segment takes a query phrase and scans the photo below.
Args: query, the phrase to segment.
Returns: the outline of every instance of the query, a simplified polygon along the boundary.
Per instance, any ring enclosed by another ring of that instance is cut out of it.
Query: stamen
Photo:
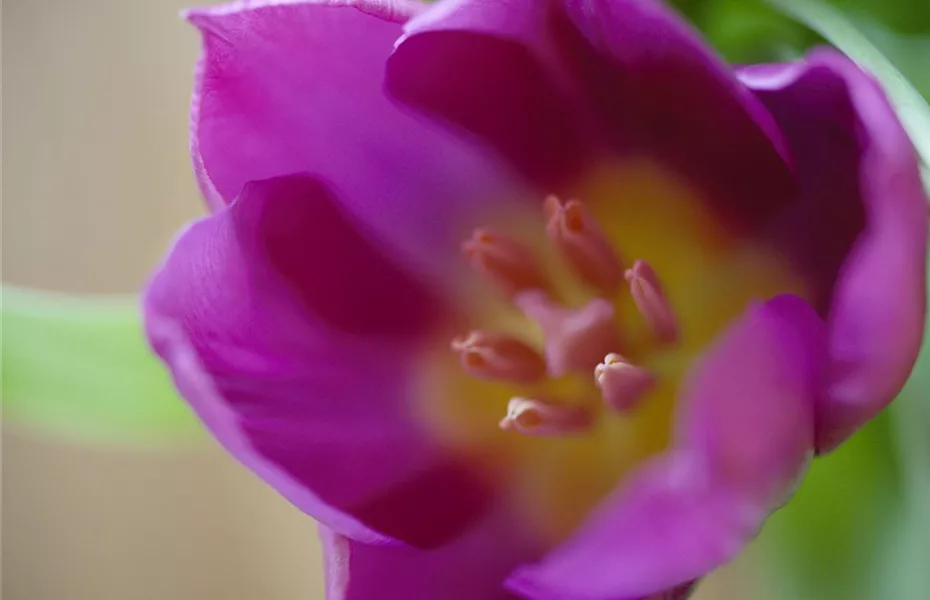
[[[466,336],[455,338],[451,344],[451,349],[459,354],[463,369],[474,376],[485,379],[513,381],[523,383],[531,383],[543,379],[546,374],[546,366],[544,358],[534,348],[515,338],[502,334],[473,331]]]
[[[592,425],[592,415],[585,409],[575,406],[556,404],[534,399],[515,397],[510,400],[507,410],[507,415],[498,423],[501,429],[533,436],[556,436],[573,434],[587,431]]]
[[[585,281],[606,296],[614,295],[623,279],[623,269],[620,259],[604,233],[578,200],[573,200],[563,205],[557,197],[550,196],[545,200],[544,209],[548,219],[547,232],[552,240],[572,266]]]
[[[678,339],[679,331],[675,315],[657,275],[647,261],[637,260],[632,267],[625,272],[625,278],[629,284],[632,296],[637,306],[661,341],[669,343],[673,343]]]
[[[654,387],[656,380],[654,376],[646,370],[631,364],[618,354],[612,353],[606,356],[603,362],[596,367],[594,373],[595,381],[602,393],[604,402],[619,412],[628,412],[635,409],[645,394]]]
[[[462,244],[462,252],[469,260],[473,267],[504,290],[507,294],[512,295],[528,289],[547,289],[546,280],[532,252],[520,243],[508,237],[484,228],[478,228],[473,233],[471,238]]]
[[[513,301],[529,317],[537,321],[545,336],[545,355],[550,376],[558,377],[572,371],[589,373],[605,354],[619,346],[621,338],[614,322],[614,310],[612,304],[603,299],[596,298],[580,309],[570,309],[553,303],[543,292],[532,290],[518,295]]]

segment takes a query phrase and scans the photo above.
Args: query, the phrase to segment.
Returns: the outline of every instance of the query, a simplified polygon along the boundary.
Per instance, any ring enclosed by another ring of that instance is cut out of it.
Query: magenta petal
[[[613,140],[623,140],[640,152],[659,157],[699,185],[722,217],[734,224],[755,229],[791,202],[795,191],[789,153],[782,134],[763,104],[740,84],[729,67],[683,19],[663,3],[652,0],[561,0],[580,37],[566,30],[562,36],[563,52]]]
[[[651,0],[577,1],[500,0],[448,0],[408,23],[406,36],[388,63],[388,88],[401,101],[461,127],[496,149],[542,190],[554,191],[600,159],[643,155],[659,159],[700,184],[708,200],[733,221],[755,228],[794,198],[794,182],[781,133],[763,105],[739,83],[725,64],[669,9]]]
[[[799,263],[818,284],[830,331],[830,361],[827,384],[817,406],[817,447],[822,453],[833,449],[895,397],[911,371],[921,344],[926,310],[926,257],[928,222],[927,196],[920,179],[917,156],[890,104],[877,83],[849,60],[832,50],[819,50],[798,64],[764,65],[743,70],[740,77],[768,105],[798,152],[804,202],[783,223],[779,243],[793,251]]]
[[[540,563],[518,569],[508,580],[508,587],[530,600],[638,600],[659,597],[668,589],[706,573],[733,558],[756,533],[765,515],[736,493],[707,481],[702,467],[690,457],[668,455],[645,466],[625,484],[621,492],[602,506],[573,538],[553,551]]]
[[[320,530],[326,562],[326,600],[518,600],[503,587],[504,579],[517,563],[536,552],[513,528],[514,516],[492,511],[486,518],[453,542],[432,550],[375,546],[348,539],[321,526]]]
[[[419,429],[408,413],[408,390],[417,342],[442,309],[429,292],[390,263],[353,225],[318,181],[304,175],[251,183],[230,207],[194,224],[183,233],[147,290],[144,302],[146,328],[154,349],[170,366],[178,388],[210,430],[228,450],[300,508],[345,535],[375,543],[396,539],[428,547],[456,535],[483,512],[488,493],[467,468],[448,457]]]
[[[520,568],[508,582],[511,588],[533,600],[591,600],[644,598],[692,581],[733,558],[745,544],[755,536],[768,514],[783,502],[805,468],[813,447],[813,396],[825,349],[823,324],[811,308],[795,297],[780,297],[755,307],[730,328],[696,369],[684,393],[675,448],[642,467],[600,507],[574,537],[545,557],[540,564]]]
[[[482,204],[507,198],[510,185],[494,163],[441,128],[398,107],[382,92],[385,63],[402,31],[400,22],[424,7],[417,2],[398,0],[310,0],[282,2],[246,2],[194,11],[187,16],[202,32],[203,50],[192,108],[192,146],[196,171],[206,198],[214,208],[230,202],[246,182],[303,171],[318,176],[338,192],[346,209],[360,219],[365,228],[387,242],[386,250],[427,269],[448,263],[449,256],[457,256],[459,224]]]
[[[583,167],[586,161],[599,152],[599,137],[584,110],[560,81],[548,24],[553,14],[552,2],[532,0],[448,0],[434,5],[425,13],[407,24],[404,38],[388,62],[387,86],[391,93],[401,101],[466,130],[489,144],[531,181],[543,189],[555,189]]]
[[[191,151],[196,176],[208,205],[214,210],[231,201],[245,182],[293,172],[312,170],[313,164],[299,163],[313,147],[314,137],[304,140],[306,148],[293,154],[281,170],[274,166],[290,149],[286,138],[274,139],[274,133],[286,131],[286,120],[293,120],[290,126],[316,126],[319,136],[327,133],[326,113],[331,111],[339,85],[318,86],[314,93],[301,97],[300,82],[310,75],[320,79],[338,69],[343,71],[342,92],[350,82],[361,86],[358,92],[371,91],[379,80],[379,71],[394,39],[400,34],[401,24],[416,12],[417,5],[407,0],[312,0],[283,2],[247,0],[189,11],[185,16],[203,31],[203,52],[196,71],[195,89],[191,107]],[[316,50],[313,62],[297,63],[301,55]],[[308,124],[304,118],[316,108],[324,110]],[[276,69],[259,68],[261,64],[275,65]],[[337,130],[330,130],[331,138],[338,139]],[[317,151],[319,159],[326,155]]]
[[[513,528],[514,516],[491,511],[485,519],[455,541],[434,550],[374,546],[350,540],[322,527],[320,532],[324,547],[328,600],[518,600],[503,588],[503,581],[514,566],[536,552]]]
[[[799,468],[809,460],[814,436],[814,395],[823,373],[826,355],[826,328],[822,320],[805,301],[795,296],[783,295],[750,309],[747,315],[729,329],[697,367],[685,388],[679,426],[680,442],[683,447],[701,456],[713,473],[714,480],[752,496],[765,506],[780,503],[783,494],[796,483]]]
[[[696,590],[699,582],[697,581],[685,583],[668,590],[661,592],[643,600],[688,600]]]

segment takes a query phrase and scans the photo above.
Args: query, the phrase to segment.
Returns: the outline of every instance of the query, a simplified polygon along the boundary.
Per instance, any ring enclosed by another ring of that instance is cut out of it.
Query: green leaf
[[[925,33],[905,35],[890,29],[875,20],[864,15],[850,15],[851,21],[870,42],[887,57],[918,92],[926,99],[930,100],[930,71],[927,67],[930,56],[930,28]],[[930,4],[927,4],[928,12],[930,12]]]
[[[899,600],[918,600],[890,594],[875,596],[870,590],[878,585],[873,581],[881,575],[875,566],[890,543],[890,528],[898,524],[893,516],[900,512],[902,497],[889,415],[885,413],[864,428],[832,454],[815,460],[797,493],[785,507],[773,515],[764,529],[760,542],[768,557],[765,587],[768,600],[872,600],[877,597],[893,597]]]
[[[830,0],[832,4],[838,6],[848,14],[867,13],[870,17],[879,21],[885,26],[899,31],[912,33],[930,30],[930,4],[923,0]]]
[[[743,64],[792,60],[798,58],[804,50],[819,38],[805,27],[764,3],[741,0],[716,0],[705,4],[698,24],[707,38],[729,62]]]
[[[819,0],[764,0],[771,5],[803,23],[821,35],[881,81],[924,163],[930,166],[930,107],[921,95],[908,81],[885,55],[837,9]]]
[[[910,594],[901,598],[926,598],[930,592],[930,572],[927,568],[927,559],[930,555],[930,319],[925,324],[924,345],[911,377],[901,395],[889,409],[896,434],[898,461],[901,466],[904,497],[902,509],[898,515],[892,544],[887,554],[884,571],[899,591]],[[928,262],[928,297],[930,297],[930,260]]]
[[[83,297],[29,290],[3,285],[2,292],[2,410],[4,420],[16,422],[83,441],[116,442],[158,442],[196,437],[200,429],[192,415],[176,394],[166,371],[147,347],[143,336],[137,298]]]

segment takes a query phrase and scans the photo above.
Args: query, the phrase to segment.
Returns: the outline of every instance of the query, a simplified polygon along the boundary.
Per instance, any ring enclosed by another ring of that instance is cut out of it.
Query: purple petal
[[[197,10],[187,14],[203,35],[203,48],[192,111],[192,147],[196,171],[208,202],[215,208],[231,201],[246,182],[299,172],[315,174],[337,191],[347,210],[358,217],[366,228],[386,242],[385,249],[404,259],[435,270],[457,252],[459,240],[449,232],[482,203],[491,203],[509,195],[509,181],[490,161],[437,126],[396,107],[382,92],[385,62],[401,32],[401,23],[423,6],[417,2],[398,0],[308,0],[304,1],[243,3]]]
[[[581,35],[581,39],[565,36],[572,67],[615,140],[627,138],[639,151],[654,154],[702,186],[708,201],[721,211],[721,216],[735,223],[755,228],[793,199],[794,185],[787,148],[780,131],[763,105],[739,83],[728,66],[680,16],[656,0],[563,0],[570,19]]]
[[[505,578],[515,565],[538,552],[513,530],[513,516],[500,511],[489,513],[487,518],[455,541],[434,550],[421,550],[399,547],[378,547],[350,540],[322,527],[320,531],[326,560],[327,600],[409,600],[418,599],[455,600],[518,600],[502,586]]]
[[[594,600],[647,597],[692,581],[733,558],[745,544],[755,536],[769,512],[782,503],[805,467],[813,446],[813,395],[825,347],[823,325],[812,309],[796,297],[780,297],[753,308],[724,334],[716,346],[704,359],[684,391],[675,447],[644,466],[598,509],[574,537],[547,556],[541,563],[519,569],[509,581],[511,588],[534,600]]]
[[[818,50],[797,64],[755,66],[741,72],[742,79],[770,108],[798,154],[803,196],[799,209],[787,215],[777,233],[780,245],[790,250],[818,288],[821,311],[828,315],[830,334],[830,361],[827,383],[817,405],[817,447],[822,453],[833,449],[895,397],[911,371],[921,343],[926,309],[926,259],[928,216],[927,196],[921,183],[916,153],[887,99],[875,81],[846,58],[831,50]]]
[[[405,27],[406,35],[388,62],[387,87],[401,101],[463,128],[488,143],[531,181],[545,188],[558,188],[601,151],[597,123],[591,122],[585,108],[559,80],[556,50],[548,27],[552,16],[552,3],[521,0],[447,0],[436,4]]]
[[[534,0],[449,0],[408,23],[407,35],[388,64],[388,89],[402,101],[466,129],[494,147],[538,186],[550,192],[599,159],[629,155],[657,157],[702,186],[706,197],[726,215],[754,227],[793,199],[794,186],[780,132],[763,105],[737,81],[722,61],[669,9],[648,0],[538,2]]]
[[[274,55],[286,57],[294,44],[293,33],[286,25],[286,20],[305,21],[315,18],[317,22],[308,31],[305,52],[313,45],[320,49],[322,37],[357,37],[370,43],[352,44],[346,38],[329,52],[320,52],[313,64],[319,76],[338,68],[339,62],[360,80],[377,76],[385,52],[377,47],[379,40],[388,47],[400,31],[400,25],[416,12],[417,5],[406,0],[319,0],[259,1],[241,0],[222,5],[191,10],[185,16],[203,32],[204,48],[196,69],[195,86],[191,107],[191,154],[198,183],[209,207],[215,210],[232,201],[245,182],[293,172],[310,170],[313,165],[297,164],[286,170],[277,170],[274,164],[287,149],[284,143],[274,150],[275,140],[262,137],[281,127],[281,121],[308,112],[307,108],[294,105],[308,103],[322,94],[312,94],[304,98],[286,93],[280,96],[274,91],[293,86],[287,75],[296,65],[278,63],[277,75],[282,76],[275,89],[267,90],[261,84],[271,78],[271,73],[256,73],[255,64]],[[255,39],[261,33],[277,27],[281,27],[280,33],[292,39],[282,39],[281,49],[276,50],[271,40]],[[269,103],[277,103],[279,108],[292,107],[291,114],[273,114]],[[345,26],[342,33],[324,28],[337,24]],[[250,144],[242,144],[242,133],[248,133]],[[248,80],[257,75],[262,79],[254,80],[250,91]],[[264,50],[265,54],[248,55],[256,50]]]
[[[795,296],[783,295],[755,307],[730,329],[697,367],[691,381],[687,382],[680,414],[680,442],[685,448],[703,457],[718,483],[725,483],[771,506],[773,499],[782,500],[781,495],[796,482],[799,467],[808,461],[814,435],[814,393],[823,373],[826,353],[826,328],[822,320],[805,301]]]
[[[643,600],[688,600],[694,593],[697,588],[698,581],[694,581],[685,583],[669,590],[664,591]]]
[[[443,310],[431,294],[385,258],[338,208],[326,188],[309,176],[292,176],[248,184],[235,203],[186,229],[151,283],[144,301],[146,328],[154,348],[171,368],[178,388],[210,430],[229,451],[299,507],[341,533],[373,543],[397,538],[414,545],[431,546],[457,534],[485,509],[486,489],[467,468],[450,458],[415,425],[408,415],[408,387],[419,343]]]

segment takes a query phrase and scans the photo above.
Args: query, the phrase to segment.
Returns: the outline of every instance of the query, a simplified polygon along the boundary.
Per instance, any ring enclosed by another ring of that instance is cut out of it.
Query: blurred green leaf
[[[891,27],[898,31],[909,33],[925,32],[930,30],[930,4],[925,0],[831,0],[831,2],[847,14],[867,14],[872,19],[878,20],[886,27]]]
[[[910,594],[901,598],[930,598],[930,488],[930,319],[925,324],[924,345],[909,382],[900,396],[890,408],[897,443],[896,447],[903,476],[902,480],[904,496],[902,510],[892,531],[893,536],[882,571],[888,580],[896,585],[898,590]],[[930,261],[928,263],[928,297],[930,297]]]
[[[890,29],[865,15],[850,15],[850,21],[860,32],[864,36],[872,42],[875,46],[907,79],[920,94],[926,99],[930,99],[930,31],[919,34],[906,35]]]
[[[731,63],[740,64],[789,60],[798,57],[803,50],[819,38],[806,27],[760,0],[668,0],[673,6],[698,28],[713,46]]]
[[[729,62],[739,64],[786,61],[798,58],[804,49],[815,43],[818,37],[792,19],[762,2],[741,0],[716,0],[705,4],[701,16],[701,28],[708,39],[723,55]]]
[[[87,441],[112,442],[156,442],[196,437],[199,431],[193,416],[174,391],[166,371],[150,351],[143,338],[137,298],[82,297],[28,290],[4,285],[2,291],[2,410],[4,420],[22,423],[57,434]]]
[[[793,499],[770,519],[760,540],[770,559],[770,571],[766,580],[767,597],[776,600],[873,600],[871,580],[879,576],[874,567],[889,544],[889,529],[897,523],[895,515],[901,511],[902,500],[889,416],[884,413],[832,454],[814,461],[809,472]],[[898,600],[912,599],[894,596]]]
[[[852,24],[851,20],[837,9],[819,0],[765,0],[770,4],[814,30],[878,78],[883,84],[924,163],[930,166],[930,108],[926,101],[893,64],[863,33]]]

